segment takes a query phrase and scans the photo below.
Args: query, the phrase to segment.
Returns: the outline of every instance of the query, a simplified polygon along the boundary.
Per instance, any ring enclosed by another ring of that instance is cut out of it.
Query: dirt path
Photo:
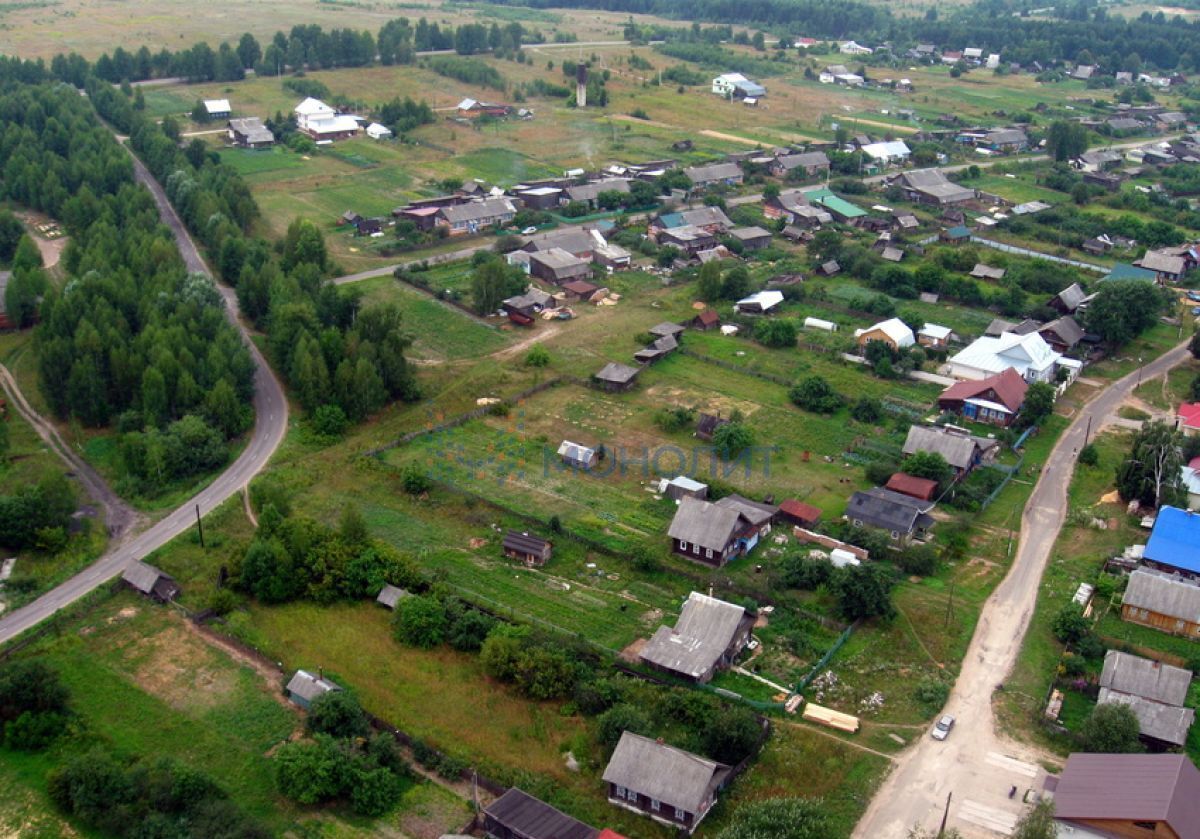
[[[843,745],[881,757],[893,763],[897,760],[896,756],[885,753],[859,743],[839,737],[814,725],[788,720],[784,720],[777,724],[783,724],[822,736],[835,741]]]
[[[40,251],[44,267],[49,270],[58,264],[69,239],[64,233],[56,238],[50,239],[46,238],[37,231],[40,226],[48,224],[55,224],[54,220],[47,216],[29,211],[21,211],[16,213],[29,230],[30,236]]]
[[[655,127],[672,130],[680,130],[678,126],[654,120],[643,119],[626,114],[611,115],[611,119],[618,121],[627,122]]]
[[[499,359],[510,357],[541,342],[549,339],[559,334],[563,328],[561,324],[554,324],[514,344],[491,353],[491,357]]]
[[[850,120],[856,125],[865,125],[887,129],[887,130],[900,133],[913,134],[917,133],[920,129],[910,126],[902,126],[881,121],[851,117]]]
[[[718,139],[753,146],[764,146],[771,145],[758,140],[754,140],[739,136],[708,129],[699,131],[700,134],[714,139]]]

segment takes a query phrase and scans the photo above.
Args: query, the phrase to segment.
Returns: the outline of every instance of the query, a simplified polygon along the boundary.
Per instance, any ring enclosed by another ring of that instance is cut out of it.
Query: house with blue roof
[[[1144,552],[1143,560],[1145,565],[1154,569],[1192,579],[1200,579],[1200,514],[1170,506],[1163,506],[1159,512]]]

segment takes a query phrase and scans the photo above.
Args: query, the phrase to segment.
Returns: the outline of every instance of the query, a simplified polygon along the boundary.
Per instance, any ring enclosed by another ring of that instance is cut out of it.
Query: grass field
[[[169,756],[213,776],[240,806],[275,833],[292,830],[348,839],[395,829],[423,839],[458,827],[469,818],[465,803],[424,782],[409,789],[392,813],[373,823],[334,808],[306,809],[289,804],[275,792],[269,754],[272,748],[296,733],[303,726],[297,711],[281,697],[282,682],[273,683],[261,673],[229,658],[224,651],[211,647],[179,616],[126,593],[101,604],[82,617],[65,625],[63,633],[38,642],[21,655],[39,655],[58,671],[69,690],[87,736],[101,740],[122,756],[149,758]],[[26,819],[47,824],[45,836],[76,835],[55,818],[45,792],[46,771],[74,748],[70,742],[46,753],[31,755],[0,751],[0,774],[8,779],[0,823]]]

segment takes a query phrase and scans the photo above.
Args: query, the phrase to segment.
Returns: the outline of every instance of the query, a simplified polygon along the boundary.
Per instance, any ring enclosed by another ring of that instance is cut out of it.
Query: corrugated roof
[[[926,512],[934,506],[932,502],[919,500],[887,489],[876,487],[869,490],[856,492],[851,496],[846,512],[847,517],[853,521],[859,520],[869,525],[893,531],[909,534],[919,525],[928,525],[932,520]]]
[[[963,471],[971,466],[977,453],[987,443],[994,445],[994,441],[982,441],[974,436],[951,431],[938,427],[917,426],[913,425],[910,429],[902,450],[905,455],[910,455],[916,452],[928,452],[940,454],[948,464]]]
[[[172,579],[168,574],[155,567],[140,561],[134,561],[128,565],[122,575],[122,579],[138,591],[144,594],[149,594],[160,578]]]
[[[688,167],[683,170],[693,183],[701,183],[722,180],[736,179],[742,176],[742,171],[736,163],[728,162],[723,162],[702,166]]]
[[[1151,755],[1078,753],[1070,755],[1058,782],[1054,797],[1056,819],[1064,820],[1105,819],[1147,821],[1166,821],[1180,837],[1200,836],[1200,773],[1186,755]]]
[[[780,511],[785,514],[803,521],[814,522],[818,521],[821,516],[821,510],[815,506],[793,499],[787,499],[780,504]]]
[[[713,503],[686,496],[681,499],[668,531],[670,538],[719,552],[724,550],[745,520],[738,510],[727,507],[720,507]]]
[[[563,813],[557,809],[517,788],[513,787],[485,808],[486,815],[517,835],[531,839],[596,839],[599,830]]]
[[[1123,598],[1123,605],[1194,623],[1200,623],[1200,585],[1151,570],[1138,568],[1131,573]]]
[[[1174,705],[1183,705],[1192,676],[1192,671],[1115,650],[1109,650],[1106,654],[1099,684],[1114,691],[1140,696],[1158,702]]]
[[[887,489],[918,499],[929,499],[933,497],[938,487],[937,481],[917,477],[901,472],[892,475],[886,483]]]
[[[385,584],[376,599],[376,602],[389,608],[394,609],[400,600],[412,596],[409,592],[404,589],[389,584]]]
[[[287,692],[311,702],[327,692],[340,691],[341,687],[329,680],[304,670],[297,670],[287,685]]]
[[[693,813],[700,813],[704,804],[728,770],[724,765],[627,731],[622,736],[603,774],[603,781],[633,790],[668,805]]]
[[[441,208],[441,213],[450,223],[477,221],[509,214],[515,214],[515,209],[509,199],[503,198],[491,198],[480,201],[473,201]]]
[[[660,626],[641,651],[640,657],[645,661],[671,671],[698,679],[712,669],[730,646],[746,613],[743,607],[692,591],[684,606],[675,627]]]
[[[1182,745],[1186,742],[1188,731],[1194,721],[1195,710],[1156,702],[1137,696],[1116,692],[1106,688],[1101,688],[1098,695],[1098,704],[1106,703],[1127,705],[1133,712],[1139,723],[1139,733],[1144,736],[1174,745]]]
[[[1200,515],[1168,505],[1160,509],[1144,553],[1145,558],[1172,567],[1195,573],[1200,573]]]
[[[522,553],[540,554],[549,546],[549,542],[537,536],[509,529],[502,541],[502,548],[512,550]]]

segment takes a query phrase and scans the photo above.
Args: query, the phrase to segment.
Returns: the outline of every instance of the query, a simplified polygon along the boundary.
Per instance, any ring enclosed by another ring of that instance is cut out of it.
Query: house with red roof
[[[1029,385],[1014,368],[1009,368],[1000,373],[978,380],[959,381],[949,387],[939,396],[938,407],[942,412],[954,413],[975,421],[1007,427],[1014,420],[1022,405]],[[1197,406],[1197,430],[1200,430],[1200,405]]]
[[[1176,424],[1178,430],[1182,432],[1185,436],[1195,436],[1200,433],[1200,403],[1183,403],[1178,407]]]
[[[897,472],[890,477],[885,488],[919,500],[926,501],[933,500],[937,493],[938,485],[937,481],[913,476],[903,472]]]
[[[814,506],[795,499],[787,499],[780,504],[778,515],[782,520],[806,529],[815,526],[821,518],[822,513],[820,509]]]

